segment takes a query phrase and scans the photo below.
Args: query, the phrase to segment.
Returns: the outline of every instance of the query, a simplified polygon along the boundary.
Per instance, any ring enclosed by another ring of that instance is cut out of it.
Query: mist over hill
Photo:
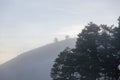
[[[37,48],[30,51],[24,53],[11,60],[4,64],[0,66],[0,80],[51,80],[50,75],[50,71],[55,59],[59,53],[67,47],[73,48],[75,45],[75,43],[76,39],[71,39],[73,38],[69,39],[68,39],[54,43],[49,44],[42,47]]]

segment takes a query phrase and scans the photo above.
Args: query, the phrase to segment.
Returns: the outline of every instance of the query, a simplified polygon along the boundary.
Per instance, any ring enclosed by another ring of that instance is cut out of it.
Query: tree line
[[[78,34],[78,38],[77,39],[75,48],[71,49],[67,47],[64,51],[61,52],[55,60],[54,64],[51,70],[51,76],[53,80],[119,80],[120,72],[120,16],[118,19],[118,26],[108,26],[103,24],[99,25],[96,24],[91,22],[83,29],[81,33]]]

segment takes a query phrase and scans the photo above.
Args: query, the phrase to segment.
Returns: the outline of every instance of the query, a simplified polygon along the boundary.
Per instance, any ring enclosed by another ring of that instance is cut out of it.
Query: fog
[[[66,47],[70,47],[71,48],[75,47],[75,43],[76,39],[67,39],[69,40],[65,40],[49,44],[46,45],[42,47],[39,47],[24,53],[11,60],[4,64],[0,66],[0,80],[52,80],[50,76],[50,72],[55,59],[61,51],[65,49]]]
[[[117,19],[120,14],[120,1],[118,0],[0,0],[0,46],[1,44],[0,51],[0,80],[33,80],[36,76],[36,80],[49,80],[50,76],[49,77],[51,67],[53,63],[54,60],[57,56],[65,47],[69,46],[74,47],[77,36],[88,22],[94,22],[99,25],[102,24],[112,25],[113,23],[116,27],[118,24]],[[67,42],[65,38],[66,35],[69,35],[70,39],[67,44]],[[54,43],[54,38],[58,38],[58,43]],[[26,77],[25,75],[29,73],[30,77]],[[35,69],[34,71],[27,72],[31,69]],[[34,61],[29,61],[31,57]],[[41,71],[43,69],[47,70],[45,72]],[[3,76],[7,75],[7,77],[6,78]],[[22,64],[16,64],[20,62]],[[26,71],[24,75],[23,74],[24,71]],[[39,67],[41,67],[40,70],[39,69],[38,71]],[[46,77],[43,75],[47,75],[47,77]],[[43,76],[43,77],[42,78],[39,76]],[[50,54],[47,53],[50,52]],[[25,77],[20,77],[23,76]]]

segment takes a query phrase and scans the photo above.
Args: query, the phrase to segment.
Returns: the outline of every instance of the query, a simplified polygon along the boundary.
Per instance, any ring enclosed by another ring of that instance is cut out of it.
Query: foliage
[[[99,25],[99,26],[91,22],[86,26],[78,36],[75,49],[66,48],[63,52],[62,51],[58,57],[59,58],[56,58],[55,62],[51,71],[51,76],[53,79],[54,80],[94,80],[98,79],[109,80],[114,80],[112,79],[118,80],[120,75],[120,71],[118,68],[118,67],[120,63],[120,17],[118,20],[119,22],[118,27],[111,26],[109,27],[106,25]]]

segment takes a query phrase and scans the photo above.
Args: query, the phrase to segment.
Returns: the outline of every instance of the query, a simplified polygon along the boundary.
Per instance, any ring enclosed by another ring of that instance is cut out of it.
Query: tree
[[[79,54],[80,55],[78,59],[77,61],[79,61],[79,67],[80,71],[79,72],[81,76],[82,79],[85,80],[83,79],[88,80],[92,80],[90,79],[95,80],[99,77],[99,72],[100,68],[99,65],[99,61],[97,57],[97,46],[99,46],[95,43],[98,41],[99,30],[100,30],[99,26],[91,22],[91,23],[88,24],[82,31],[78,36],[78,38],[76,44],[76,48],[75,52]],[[81,56],[81,54],[82,54],[84,55]]]
[[[91,80],[89,79],[95,80],[99,75],[98,70],[99,72],[99,67],[97,63],[99,63],[97,58],[96,57],[96,53],[97,47],[96,43],[99,29],[99,27],[95,24],[91,22],[91,23],[87,24],[89,25],[84,28],[86,29],[83,29],[82,33],[78,35],[80,37],[77,40],[76,44],[76,48],[71,50],[66,50],[66,49],[61,53],[60,54],[56,60],[55,59],[55,64],[53,66],[52,70],[51,75],[53,79],[54,80],[75,80],[80,79],[85,80],[83,79]],[[62,64],[62,69],[61,67]],[[94,77],[93,75],[94,73]]]
[[[101,30],[100,30],[98,43],[96,44],[100,45],[98,47],[98,55],[99,53],[98,58],[100,61],[99,62],[101,66],[100,74],[101,73],[103,74],[100,76],[104,77],[104,80],[106,80],[108,77],[108,79],[112,78],[112,76],[113,66],[112,68],[114,60],[113,54],[114,52],[114,48],[112,44],[111,43],[112,37],[110,36],[114,35],[112,33],[112,27],[108,27],[107,25],[100,25]]]
[[[120,73],[120,69],[119,71],[118,67],[120,64],[120,16],[118,19],[118,27],[115,27],[114,29],[114,33],[113,31],[114,35],[113,40],[112,42],[114,46],[115,50],[114,48],[114,54],[116,58],[115,59],[114,65],[115,63],[114,67],[114,71],[113,75],[116,79],[117,80],[119,79]]]
[[[69,39],[69,35],[66,35],[65,38],[67,41]]]
[[[73,51],[72,52],[70,48],[66,48],[63,52],[60,53],[60,56],[59,54],[57,59],[56,57],[55,64],[54,63],[53,67],[51,71],[51,76],[53,79],[54,80],[77,80],[77,78],[75,76],[76,73],[74,73],[74,69],[73,65],[75,65],[75,61],[71,58],[74,56]]]
[[[73,49],[66,49],[62,52],[60,54],[57,59],[56,59],[51,72],[51,77],[52,75],[53,80],[94,80],[103,78],[101,79],[105,80],[119,80],[120,72],[119,68],[118,67],[120,64],[120,16],[118,20],[119,22],[118,27],[110,26],[110,27],[106,25],[101,25],[99,26],[93,23],[92,22],[87,25],[78,36],[76,44],[76,47]]]
[[[57,43],[58,42],[58,38],[54,38],[54,42]]]

